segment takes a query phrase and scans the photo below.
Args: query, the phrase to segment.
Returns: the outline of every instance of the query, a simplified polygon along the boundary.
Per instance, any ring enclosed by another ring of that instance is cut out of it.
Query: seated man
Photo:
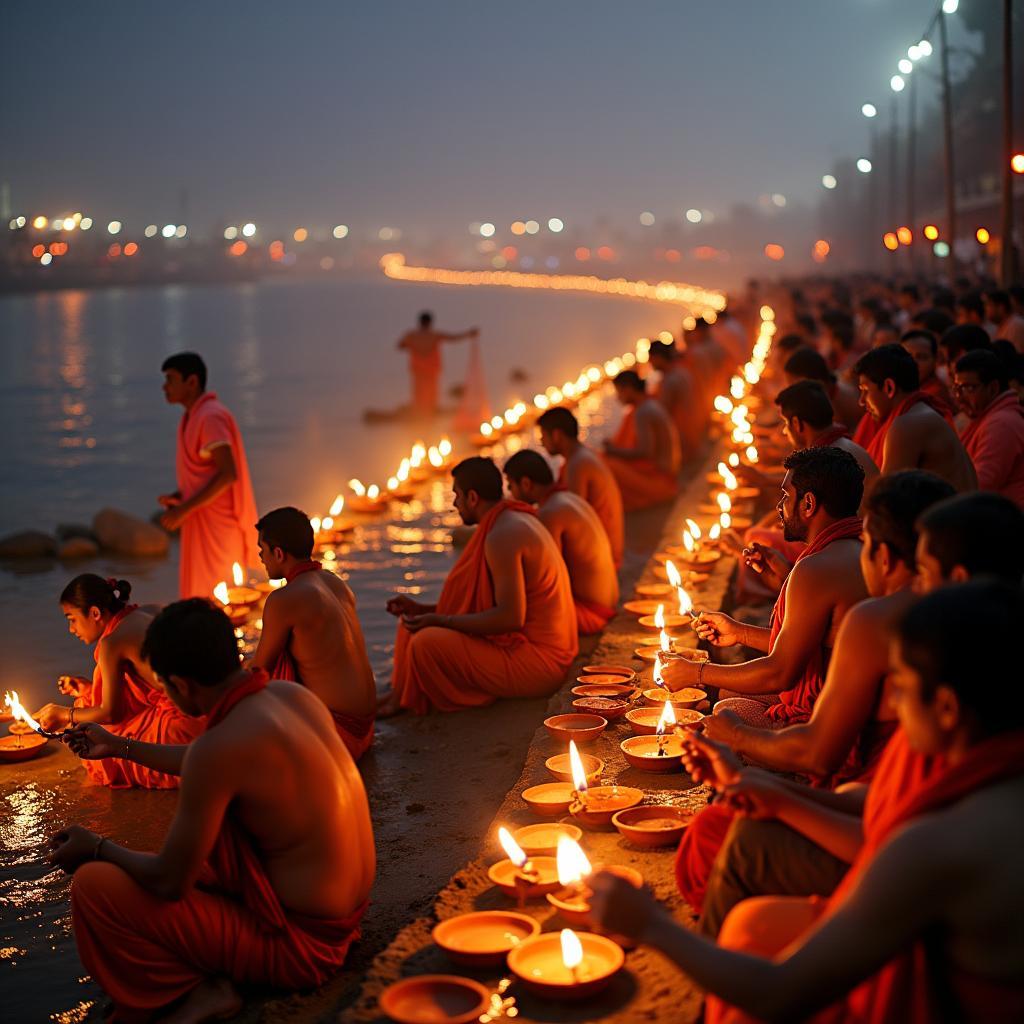
[[[951,484],[925,471],[903,471],[877,480],[866,500],[861,563],[870,598],[852,607],[840,627],[825,683],[808,722],[775,731],[751,728],[725,709],[704,720],[704,734],[748,759],[775,770],[806,775],[832,789],[851,781],[869,782],[896,724],[888,682],[888,645],[890,631],[914,601],[915,524],[921,513],[954,493]],[[833,859],[806,855],[807,840],[778,824],[735,815],[726,804],[713,804],[701,812],[690,827],[678,851],[677,878],[686,901],[701,912],[700,927],[704,933],[715,937],[729,909],[746,897],[765,893],[799,895],[829,892],[845,868]]]
[[[690,456],[700,444],[705,428],[705,411],[698,400],[693,377],[681,359],[674,343],[651,342],[649,353],[650,364],[659,375],[658,385],[654,396],[666,409],[676,427],[682,451],[686,457]]]
[[[547,461],[536,451],[520,450],[505,463],[504,471],[513,500],[539,506],[538,516],[557,544],[567,567],[576,609],[578,632],[584,636],[599,633],[614,615],[619,597],[619,585],[608,539],[595,512],[581,497],[557,485]]]
[[[992,351],[978,350],[962,355],[955,366],[954,391],[969,421],[960,438],[974,466],[979,490],[998,492],[1024,508],[1024,408],[1020,405],[1017,393],[1007,385],[1005,365]]]
[[[860,564],[861,521],[857,516],[863,493],[863,471],[850,453],[834,447],[818,447],[792,453],[784,462],[787,471],[778,508],[786,541],[804,541],[807,545],[786,579],[773,610],[770,629],[740,623],[722,612],[704,612],[694,625],[701,638],[721,647],[741,644],[765,652],[765,657],[734,665],[672,661],[663,670],[668,688],[710,685],[748,696],[725,701],[725,706],[737,711],[746,722],[761,727],[779,727],[808,719],[823,684],[829,657],[839,625],[849,608],[867,597]]]
[[[946,479],[960,492],[976,489],[977,481],[972,464],[954,429],[936,409],[935,400],[918,389],[918,369],[913,357],[900,345],[886,345],[868,352],[858,360],[854,368],[858,378],[862,404],[878,427],[866,448],[884,476],[901,469],[919,468],[928,470]]]
[[[242,670],[233,629],[226,615],[201,598],[169,604],[150,624],[142,650],[172,701],[187,714],[206,718],[206,731],[188,747],[133,742],[130,760],[181,778],[176,814],[159,853],[137,852],[74,824],[51,838],[51,861],[74,875],[71,891],[73,929],[83,965],[114,1001],[116,1018],[143,1019],[178,1002],[176,1020],[198,1021],[233,1016],[242,1006],[235,984],[257,984],[292,990],[320,985],[337,971],[357,936],[375,871],[374,839],[364,785],[321,700],[299,686]],[[122,755],[120,740],[91,723],[69,733],[68,744],[86,759]]]
[[[545,411],[537,420],[542,445],[549,454],[564,457],[557,482],[580,496],[594,508],[608,536],[616,568],[622,564],[624,545],[624,519],[622,495],[615,477],[604,460],[581,442],[578,437],[578,422],[570,410],[563,407],[555,407]]]
[[[268,595],[263,613],[263,629],[250,667],[264,669],[272,678],[298,682],[318,696],[330,711],[340,737],[356,761],[373,742],[376,690],[352,591],[343,580],[311,559],[315,538],[308,517],[296,508],[286,507],[269,512],[256,525],[259,538],[259,554],[270,579],[285,579],[288,585]]]
[[[1024,879],[1012,850],[1024,849],[1024,707],[1015,671],[1015,650],[1005,644],[964,644],[963,636],[1016,636],[1024,627],[1024,599],[1019,588],[993,583],[972,583],[940,590],[910,609],[899,626],[892,653],[893,684],[900,724],[867,794],[863,816],[804,801],[800,814],[852,867],[830,900],[766,897],[743,902],[727,918],[717,946],[675,922],[648,894],[607,871],[590,880],[594,916],[603,929],[654,945],[709,993],[705,1019],[713,1024],[729,1020],[804,1020],[829,1007],[816,1021],[1017,1021],[1024,1016],[1024,932],[1020,927]],[[787,784],[755,769],[727,789],[727,798],[749,814],[772,815],[792,804]],[[698,751],[708,741],[692,740]]]
[[[851,431],[856,431],[863,415],[863,411],[860,406],[857,389],[845,380],[838,380],[830,370],[824,358],[812,348],[805,347],[794,352],[785,363],[783,369],[784,380],[788,386],[803,380],[817,381],[824,389],[833,407],[835,418]]]
[[[948,387],[936,374],[938,359],[938,341],[935,334],[926,329],[913,329],[905,332],[900,339],[900,345],[911,355],[918,367],[920,390],[935,399],[937,410],[944,418],[951,419],[955,413],[955,404]]]
[[[665,408],[654,399],[647,396],[645,382],[633,370],[623,370],[614,380],[616,395],[626,411],[618,430],[612,439],[604,444],[605,460],[618,482],[625,510],[631,511],[671,500],[677,495],[680,463],[680,445],[675,427]]]
[[[448,576],[436,606],[417,602],[403,594],[388,601],[388,612],[399,617],[391,692],[380,704],[379,714],[386,715],[407,709],[421,715],[430,709],[453,711],[492,704],[498,698],[547,696],[557,691],[578,650],[575,612],[568,573],[556,543],[528,505],[503,499],[502,474],[490,458],[470,457],[453,468],[454,504],[464,523],[478,527]]]

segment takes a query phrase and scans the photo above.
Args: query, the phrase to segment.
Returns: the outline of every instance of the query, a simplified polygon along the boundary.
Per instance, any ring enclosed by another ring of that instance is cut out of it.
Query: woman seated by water
[[[189,744],[205,727],[204,720],[187,717],[169,701],[139,650],[152,616],[129,602],[131,583],[83,573],[72,580],[61,594],[60,603],[71,634],[86,644],[94,644],[95,669],[91,681],[82,677],[62,676],[57,684],[61,692],[75,698],[73,707],[50,703],[34,714],[46,731],[57,731],[85,723],[101,723],[110,735],[111,756],[83,762],[92,782],[113,787],[177,788],[179,778],[144,767],[128,759],[133,743]]]

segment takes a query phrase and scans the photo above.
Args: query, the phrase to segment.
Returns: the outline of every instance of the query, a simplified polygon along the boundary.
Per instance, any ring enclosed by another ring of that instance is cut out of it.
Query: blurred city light
[[[919,57],[929,57],[933,52],[932,44],[926,39],[922,39],[918,44]]]
[[[906,58],[902,58],[897,65],[899,71],[904,75],[909,75],[913,70],[913,65],[912,61]]]
[[[1011,159],[1011,168],[1015,173],[1024,174],[1024,152],[1014,154]]]
[[[899,246],[899,240],[895,232],[887,232],[883,237],[883,243],[885,247],[891,251],[895,251]]]
[[[298,243],[305,242],[308,237],[308,230],[303,227],[299,227],[293,233],[293,240]]]
[[[540,228],[539,222],[531,219],[525,222],[525,229],[527,234],[535,234],[539,232]]]
[[[117,220],[113,220],[108,223],[107,228],[109,234],[114,235],[118,234],[122,228],[122,223]]]
[[[890,86],[893,92],[901,92],[905,87],[905,81],[901,76],[897,74],[890,79]]]
[[[911,229],[906,226],[902,226],[897,229],[897,238],[900,244],[907,246],[911,245],[913,238]]]
[[[652,226],[655,222],[655,215],[649,211],[645,211],[640,214],[639,221],[644,226]]]
[[[496,228],[494,224],[489,222],[484,222],[480,228],[480,235],[486,238],[492,237],[495,233]]]
[[[874,118],[877,114],[877,109],[872,103],[866,103],[862,105],[861,112],[867,118]]]
[[[942,258],[948,257],[950,252],[950,247],[948,243],[944,241],[936,241],[933,246],[933,251],[937,257]]]
[[[332,234],[335,239],[344,239],[349,233],[349,229],[347,225],[343,224],[339,224],[333,228]]]
[[[931,241],[935,241],[939,236],[939,230],[937,226],[932,224],[928,224],[923,229],[923,233],[926,238]]]
[[[159,230],[158,226],[154,224],[150,224],[145,228],[144,233],[145,237],[150,238],[154,237],[158,234]]]
[[[564,228],[564,222],[559,218],[553,217],[548,220],[547,225],[549,230],[554,233],[560,233]]]
[[[700,223],[703,218],[700,210],[693,208],[687,210],[685,215],[688,222],[695,224]]]
[[[162,228],[161,233],[164,238],[170,238],[174,236],[176,232],[177,226],[173,224],[167,224]]]
[[[226,240],[232,240],[237,238],[239,232],[237,226],[229,226],[224,229],[223,236]]]
[[[252,237],[256,232],[256,224],[249,222],[242,226],[241,233],[246,237]]]
[[[872,172],[872,164],[870,160],[866,158],[859,158],[856,163],[857,170],[862,173],[866,174]]]
[[[821,182],[824,188],[831,190],[837,188],[837,180],[832,174],[827,174],[822,177]]]
[[[989,230],[984,227],[979,227],[976,232],[976,239],[980,244],[985,245],[990,241],[991,236]]]
[[[959,4],[959,0],[943,0],[942,9],[945,14],[952,14],[957,11]]]

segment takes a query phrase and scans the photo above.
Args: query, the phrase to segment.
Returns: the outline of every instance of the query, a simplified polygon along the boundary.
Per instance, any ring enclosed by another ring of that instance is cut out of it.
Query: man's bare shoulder
[[[792,573],[797,574],[794,578],[817,586],[826,585],[836,579],[836,573],[856,568],[858,576],[860,575],[859,561],[861,542],[856,539],[845,539],[832,542],[823,550],[800,559],[793,568]]]
[[[536,531],[539,524],[537,517],[524,512],[508,511],[498,517],[487,538],[486,543],[487,550],[491,550],[500,545],[507,545],[512,544],[518,546],[532,540],[536,535]]]

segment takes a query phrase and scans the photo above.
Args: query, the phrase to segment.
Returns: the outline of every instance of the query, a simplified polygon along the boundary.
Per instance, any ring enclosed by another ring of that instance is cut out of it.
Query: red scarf
[[[812,655],[795,685],[779,694],[779,703],[769,705],[766,712],[769,717],[778,721],[787,721],[795,719],[806,720],[823,685],[827,667],[825,648],[823,642]],[[859,517],[848,517],[833,523],[819,534],[797,557],[794,567],[804,558],[822,551],[836,541],[861,537],[862,521]],[[780,633],[785,619],[786,603],[790,574],[784,582],[772,612],[768,650],[771,652]]]
[[[248,697],[265,689],[269,681],[269,674],[263,668],[256,668],[248,671],[244,680],[240,682],[225,694],[221,698],[208,713],[206,727],[207,731],[223,721],[239,702]]]
[[[864,816],[865,840],[855,862],[829,901],[829,912],[840,905],[854,888],[859,878],[894,832],[916,818],[951,805],[980,790],[1024,773],[1024,731],[1000,734],[970,748],[963,759],[954,765],[912,751],[901,728],[891,741],[869,793],[869,802],[874,795],[874,814]],[[913,949],[900,955],[846,996],[844,1020],[861,1024],[924,1024],[944,1017],[933,1004],[934,987],[928,969],[923,941],[916,943]],[[884,802],[878,800],[878,790],[891,788],[902,781],[906,783]],[[969,1019],[987,1019],[975,1013]]]
[[[1016,392],[1011,389],[998,395],[988,407],[976,418],[971,420],[965,428],[961,436],[961,440],[968,453],[977,434],[988,417],[993,414],[1003,410],[1009,409],[1024,417],[1024,407],[1020,406],[1019,398]]]
[[[299,576],[305,573],[323,569],[321,563],[310,559],[295,564],[285,575],[286,582],[290,583]]]
[[[945,414],[939,402],[932,396],[919,390],[906,396],[896,404],[885,419],[880,422],[877,430],[866,446],[868,453],[877,466],[881,467],[883,463],[885,440],[888,432],[895,420],[907,412],[918,403],[922,403],[928,406],[945,418]]]
[[[838,423],[834,423],[814,439],[813,444],[814,447],[824,447],[833,446],[838,440],[849,436],[849,430],[845,425]]]

